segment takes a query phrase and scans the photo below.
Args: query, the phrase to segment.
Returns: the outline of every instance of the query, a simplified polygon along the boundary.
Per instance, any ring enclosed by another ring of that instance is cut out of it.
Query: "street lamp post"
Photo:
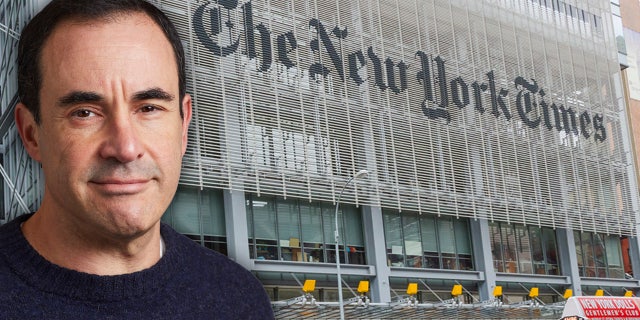
[[[337,271],[338,293],[339,301],[340,319],[344,320],[344,310],[342,290],[341,275],[340,263],[339,244],[339,232],[338,215],[340,200],[343,193],[346,188],[352,181],[368,175],[368,170],[360,170],[352,177],[347,181],[343,187],[340,192],[336,203],[335,212],[335,250]]]

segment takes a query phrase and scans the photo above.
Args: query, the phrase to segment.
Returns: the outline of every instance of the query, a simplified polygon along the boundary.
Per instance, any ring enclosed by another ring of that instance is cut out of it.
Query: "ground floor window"
[[[180,185],[172,202],[167,210],[162,217],[162,221],[170,225],[177,231],[206,247],[227,255],[226,235],[223,196],[221,190],[209,189],[201,189],[197,187],[186,186]]]
[[[322,262],[335,263],[335,207],[332,203],[310,202],[306,200],[265,196],[259,197],[253,194],[247,194],[246,208],[249,227],[249,248],[252,258],[264,260],[275,260],[309,262]],[[359,209],[352,205],[341,204],[338,218],[340,237],[341,242],[339,248],[342,263],[353,264],[366,264],[361,214]]]
[[[419,215],[415,213],[401,213],[384,209],[383,213],[384,229],[388,262],[389,266],[442,269],[473,270],[473,266],[468,219],[444,216],[438,217],[434,215],[425,214]]]
[[[574,231],[574,238],[580,276],[586,277],[607,278],[624,278],[623,264],[621,250],[621,241],[620,237],[613,235],[607,235],[596,233]]]
[[[490,228],[491,248],[493,256],[494,266],[496,272],[532,274],[560,275],[559,265],[557,259],[557,243],[555,231],[550,228],[543,228],[535,226],[527,226],[519,224],[510,224],[502,222],[490,222]]]

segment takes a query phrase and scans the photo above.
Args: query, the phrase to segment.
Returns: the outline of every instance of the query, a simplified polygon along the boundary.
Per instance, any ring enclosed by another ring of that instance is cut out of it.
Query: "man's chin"
[[[141,236],[153,230],[159,223],[162,214],[158,214],[146,212],[137,212],[128,210],[126,211],[112,211],[107,214],[106,220],[110,222],[110,226],[106,226],[106,230],[112,230],[112,233],[119,235],[122,237],[129,237],[133,238]]]

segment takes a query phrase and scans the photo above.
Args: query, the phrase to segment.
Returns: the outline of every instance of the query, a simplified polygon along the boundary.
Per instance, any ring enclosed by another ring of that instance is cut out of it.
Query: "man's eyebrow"
[[[158,87],[155,87],[137,92],[133,94],[132,98],[134,101],[151,100],[157,100],[172,101],[176,98],[171,94]]]
[[[84,91],[73,91],[60,98],[58,101],[58,105],[63,106],[67,106],[76,104],[81,103],[85,103],[89,102],[93,103],[103,101],[104,97],[99,94],[94,92]]]

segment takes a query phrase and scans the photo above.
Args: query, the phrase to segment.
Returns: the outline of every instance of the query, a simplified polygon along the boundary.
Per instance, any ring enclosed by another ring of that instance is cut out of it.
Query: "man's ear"
[[[192,100],[190,94],[185,94],[185,95],[181,104],[182,111],[183,115],[182,124],[182,155],[184,155],[186,151],[188,139],[188,130],[192,115]]]
[[[41,162],[41,159],[39,147],[39,127],[36,123],[33,115],[23,103],[17,103],[14,114],[17,128],[24,146],[29,155],[36,161]]]

